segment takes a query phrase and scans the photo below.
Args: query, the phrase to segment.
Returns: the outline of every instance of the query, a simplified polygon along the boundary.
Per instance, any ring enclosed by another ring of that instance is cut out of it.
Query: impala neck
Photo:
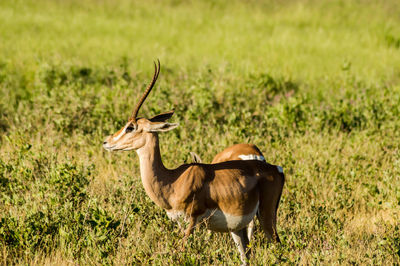
[[[144,186],[146,192],[153,201],[159,206],[165,209],[170,209],[171,207],[168,201],[169,197],[171,193],[171,171],[166,168],[165,167],[162,162],[159,146],[159,142],[157,133],[152,133],[146,135],[146,143],[144,146],[137,150],[140,162],[140,169],[142,182]]]

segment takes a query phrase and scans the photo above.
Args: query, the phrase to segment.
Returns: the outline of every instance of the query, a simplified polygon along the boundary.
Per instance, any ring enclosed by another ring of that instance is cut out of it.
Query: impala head
[[[133,111],[131,116],[126,124],[122,128],[112,135],[108,136],[103,143],[104,148],[111,151],[118,150],[126,150],[139,149],[145,145],[149,135],[151,135],[157,132],[163,132],[171,130],[177,127],[179,124],[167,123],[166,121],[173,116],[174,111],[171,111],[157,115],[151,119],[141,118],[137,118],[137,115],[142,105],[155,84],[160,71],[160,63],[158,60],[158,66],[155,62],[155,72],[153,78]]]

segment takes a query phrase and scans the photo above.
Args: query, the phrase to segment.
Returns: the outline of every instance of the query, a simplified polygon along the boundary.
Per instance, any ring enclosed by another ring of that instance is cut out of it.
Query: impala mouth
[[[103,148],[109,151],[117,151],[121,150],[122,151],[129,151],[134,149],[135,148],[129,147],[124,148],[122,147],[117,147],[117,145],[109,145],[108,143],[104,143],[103,146]]]
[[[105,143],[107,142],[103,143],[103,148],[109,151],[113,151],[116,145],[111,145],[111,146],[107,143]]]

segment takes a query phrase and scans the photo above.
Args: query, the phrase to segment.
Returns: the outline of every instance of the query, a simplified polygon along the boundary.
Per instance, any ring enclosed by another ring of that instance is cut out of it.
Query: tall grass
[[[162,65],[160,81],[140,113],[148,117],[175,107],[175,121],[180,123],[180,128],[160,136],[163,161],[171,168],[189,160],[189,151],[196,151],[206,162],[228,145],[243,142],[256,143],[269,162],[283,166],[287,178],[279,210],[278,229],[282,245],[268,245],[261,231],[257,231],[252,246],[251,264],[288,263],[400,264],[400,119],[400,49],[400,7],[397,1],[227,1],[39,1],[0,1],[0,222],[0,261],[4,264],[133,264],[236,264],[241,262],[229,234],[209,234],[201,228],[196,230],[181,252],[182,233],[146,195],[140,181],[138,159],[135,153],[106,153],[101,146],[104,137],[122,126],[151,75],[153,59],[160,58]]]

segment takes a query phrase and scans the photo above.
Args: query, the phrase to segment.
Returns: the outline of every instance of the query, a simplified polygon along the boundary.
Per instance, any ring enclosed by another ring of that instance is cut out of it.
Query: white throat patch
[[[259,155],[252,154],[244,155],[245,154],[237,156],[242,160],[254,160],[265,161],[265,158],[263,156]]]

